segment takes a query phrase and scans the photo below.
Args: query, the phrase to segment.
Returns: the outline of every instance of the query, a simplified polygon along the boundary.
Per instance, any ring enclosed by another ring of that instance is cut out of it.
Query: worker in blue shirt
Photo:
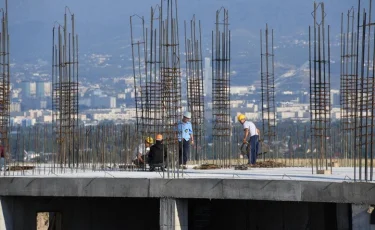
[[[188,157],[190,149],[190,144],[194,145],[193,132],[192,125],[190,121],[191,117],[191,113],[189,112],[185,112],[182,120],[178,122],[178,131],[179,151],[179,163],[181,167],[186,167],[186,164]]]

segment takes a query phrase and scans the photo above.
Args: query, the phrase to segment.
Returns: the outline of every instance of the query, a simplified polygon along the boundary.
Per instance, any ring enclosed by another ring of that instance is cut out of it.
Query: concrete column
[[[8,230],[12,230],[14,229],[13,225],[12,210],[12,205],[11,198],[9,199],[10,198],[1,197],[0,200],[0,229]]]
[[[188,230],[188,202],[187,200],[179,199],[165,198],[161,198],[160,201],[160,230]]]
[[[368,205],[360,205],[352,204],[352,229],[355,230],[375,230],[375,225],[371,225],[370,218],[371,218],[371,214],[369,213],[368,212],[370,206]]]

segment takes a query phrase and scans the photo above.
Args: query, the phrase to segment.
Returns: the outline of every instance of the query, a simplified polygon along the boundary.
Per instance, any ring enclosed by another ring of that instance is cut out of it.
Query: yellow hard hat
[[[239,114],[237,117],[238,121],[240,122],[242,120],[246,119],[245,115],[243,114]]]
[[[144,140],[148,143],[153,144],[153,138],[152,137],[148,137]]]

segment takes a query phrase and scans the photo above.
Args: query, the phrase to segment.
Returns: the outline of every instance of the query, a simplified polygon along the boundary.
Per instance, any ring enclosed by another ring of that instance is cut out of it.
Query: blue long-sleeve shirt
[[[193,134],[192,126],[191,122],[188,121],[185,123],[181,121],[179,121],[178,124],[178,140],[181,141],[183,137],[183,139],[187,140],[185,141],[189,141],[191,136],[189,135]]]

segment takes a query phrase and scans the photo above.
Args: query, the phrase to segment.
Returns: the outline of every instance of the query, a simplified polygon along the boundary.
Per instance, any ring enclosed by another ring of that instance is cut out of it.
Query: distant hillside
[[[80,38],[80,50],[81,54],[90,53],[111,54],[114,63],[123,63],[123,69],[131,64],[122,58],[132,55],[128,46],[130,36],[129,17],[134,14],[144,15],[148,19],[151,6],[161,3],[156,0],[112,0],[106,1],[100,0],[10,0],[9,5],[9,14],[11,39],[11,57],[18,62],[26,62],[40,58],[49,61],[51,53],[51,36],[52,27],[55,21],[63,22],[64,6],[69,6],[70,10],[76,14],[77,24],[76,28]],[[308,27],[312,22],[313,0],[289,0],[285,1],[275,0],[179,0],[179,21],[182,29],[183,20],[188,20],[195,14],[197,19],[202,20],[203,37],[205,44],[205,48],[210,48],[211,32],[214,27],[215,11],[222,6],[229,8],[230,28],[232,32],[232,67],[240,74],[234,79],[233,84],[241,84],[241,79],[251,82],[259,76],[259,30],[264,28],[266,23],[274,29],[276,46],[291,41],[295,38],[307,40]],[[332,34],[339,33],[341,12],[347,11],[357,1],[345,0],[326,0],[326,7],[327,14],[326,23],[332,25]],[[298,70],[307,60],[307,50],[299,46],[292,46],[276,50],[276,60],[284,65],[295,66]],[[120,73],[116,64],[108,67],[107,72]],[[291,71],[287,69],[278,69],[280,75],[285,74],[281,71]],[[94,71],[85,73],[94,76],[98,73]],[[100,73],[106,73],[102,68]],[[247,53],[242,57],[240,53]],[[209,57],[209,52],[204,54]],[[184,35],[181,29],[180,35]]]

